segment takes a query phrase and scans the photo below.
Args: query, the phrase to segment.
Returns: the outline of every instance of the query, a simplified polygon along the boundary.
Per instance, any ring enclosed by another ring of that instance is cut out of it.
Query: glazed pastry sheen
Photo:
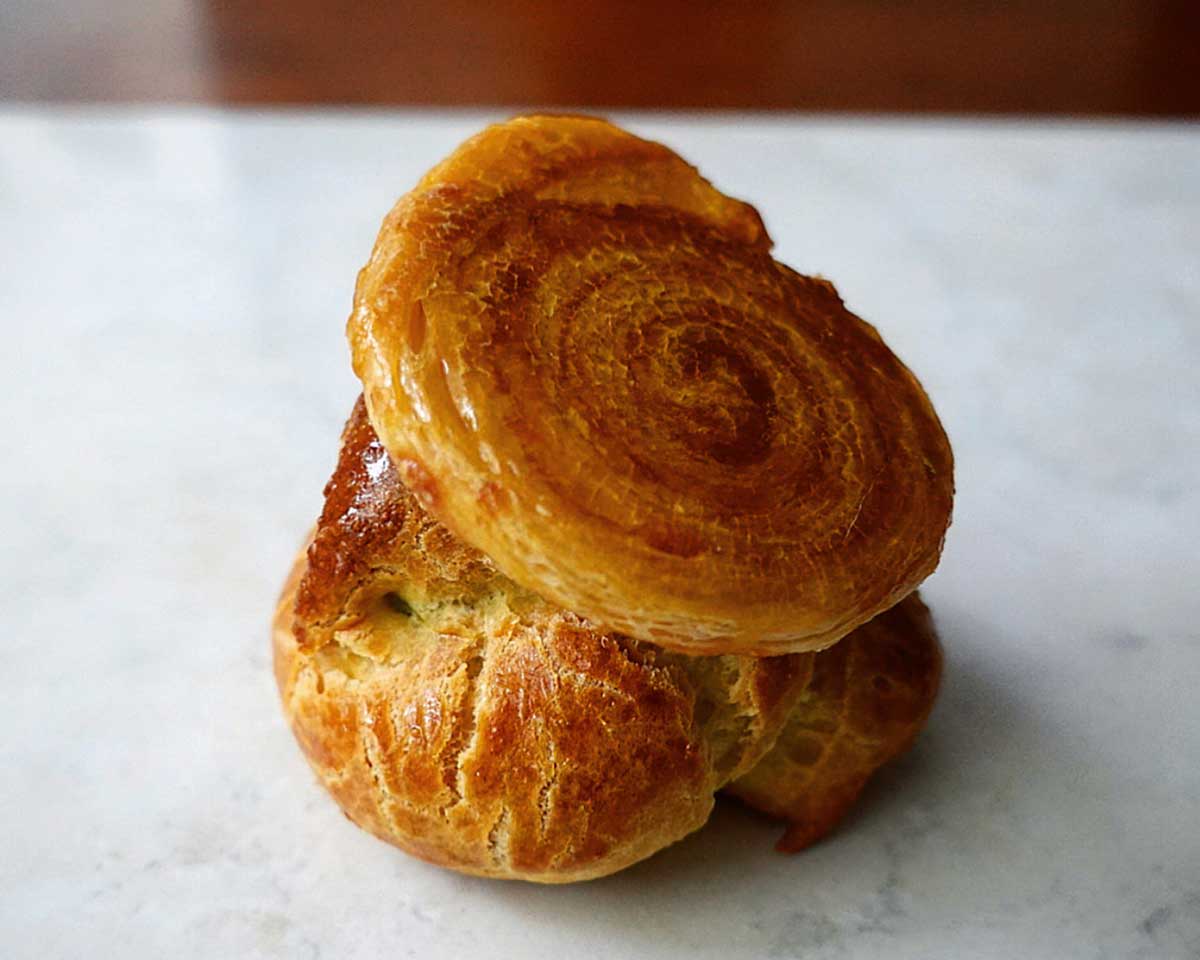
[[[923,722],[935,693],[939,658],[927,612],[914,595],[825,653],[759,658],[744,656],[689,657],[601,630],[523,590],[421,509],[377,438],[360,401],[344,431],[341,453],[307,552],[299,558],[279,603],[273,634],[276,676],[290,724],[313,769],[352,820],[378,836],[432,862],[477,874],[553,883],[610,874],[680,838],[705,823],[716,791],[726,785],[752,805],[794,822],[787,842],[809,842],[832,828],[874,768],[907,745]]]
[[[590,118],[530,117],[488,128],[436,167],[389,214],[358,284],[348,333],[372,422],[420,505],[521,587],[612,631],[688,653],[770,654],[824,648],[910,593],[936,566],[952,506],[952,459],[946,437],[919,383],[867,324],[846,310],[830,283],[798,274],[771,259],[769,238],[754,208],[723,196],[673,152]]]

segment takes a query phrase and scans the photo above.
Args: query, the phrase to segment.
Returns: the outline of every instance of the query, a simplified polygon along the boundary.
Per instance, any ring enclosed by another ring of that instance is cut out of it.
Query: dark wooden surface
[[[807,3],[622,0],[618,2],[421,0],[380,4],[268,0],[0,0],[0,98],[38,101],[191,101],[270,104],[553,105],[634,107],[795,108],[808,110],[1200,116],[1200,0],[1019,0],[1012,2],[821,0]]]

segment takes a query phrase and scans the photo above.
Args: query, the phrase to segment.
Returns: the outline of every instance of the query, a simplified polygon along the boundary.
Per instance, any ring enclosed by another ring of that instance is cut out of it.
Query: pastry
[[[336,472],[327,487],[324,511],[278,605],[274,634],[276,677],[291,726],[312,767],[352,822],[430,862],[477,874],[551,882],[586,879],[623,868],[699,828],[709,816],[716,790],[749,768],[771,747],[810,673],[812,655],[690,657],[600,631],[520,588],[422,511],[375,436],[360,401],[346,428]]]
[[[825,837],[846,815],[875,770],[909,748],[926,722],[938,691],[942,664],[941,648],[928,610],[915,593],[815,657],[812,676],[770,752],[728,787],[730,792],[764,813],[791,822],[777,849],[794,853]]]
[[[916,619],[888,612],[828,652],[771,657],[683,655],[596,628],[519,587],[422,510],[376,436],[360,399],[347,425],[319,522],[280,599],[273,633],[277,681],[291,726],[315,772],[352,821],[387,841],[434,863],[481,875],[551,882],[580,880],[616,871],[679,839],[705,823],[716,791],[730,783],[739,797],[771,814],[800,821],[793,831],[829,830],[844,807],[847,777],[859,783],[915,733],[936,689],[936,657],[921,659],[922,644],[936,644],[920,602],[910,597],[898,609],[918,612]],[[918,636],[917,657],[907,650],[909,635]]]
[[[848,311],[829,282],[800,275],[771,259],[771,241],[755,209],[721,194],[673,152],[596,119],[528,116],[486,129],[433,169],[390,212],[357,285],[348,334],[363,393],[348,422],[321,515],[279,599],[272,631],[276,679],[291,728],[317,776],[355,824],[427,861],[484,876],[560,883],[602,876],[634,863],[701,827],[721,790],[789,824],[780,849],[800,849],[832,831],[875,770],[910,744],[930,713],[941,672],[940,645],[915,587],[936,567],[952,509],[951,448],[924,390],[871,327]]]
[[[800,275],[772,259],[770,238],[754,208],[722,195],[676,154],[597,119],[527,116],[487,128],[430,171],[389,213],[357,285],[348,335],[372,422],[420,505],[516,583],[599,626],[682,652],[768,655],[824,648],[909,594],[936,566],[952,509],[952,457],[945,434],[920,384],[868,324],[848,311],[829,282]]]

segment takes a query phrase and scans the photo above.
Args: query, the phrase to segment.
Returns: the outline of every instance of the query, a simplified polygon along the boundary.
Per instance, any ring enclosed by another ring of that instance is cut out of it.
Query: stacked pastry
[[[875,769],[908,746],[925,721],[937,690],[941,653],[926,609],[913,591],[937,564],[953,501],[951,448],[922,387],[869,325],[847,311],[831,285],[779,265],[755,209],[721,194],[673,152],[592,118],[524,117],[482,131],[427,174],[389,213],[358,284],[348,333],[363,395],[351,414],[319,521],[281,596],[273,632],[277,679],[290,724],[313,769],[353,822],[414,855],[470,873],[556,883],[602,876],[646,857],[703,825],[721,789],[790,824],[780,848],[798,850],[833,829]]]

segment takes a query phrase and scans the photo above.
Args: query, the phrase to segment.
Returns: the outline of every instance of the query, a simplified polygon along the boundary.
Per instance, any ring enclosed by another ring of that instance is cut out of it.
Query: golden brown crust
[[[370,261],[360,275],[349,330],[356,371],[363,381],[372,421],[422,505],[520,585],[615,630],[685,652],[773,653],[825,647],[910,592],[936,566],[952,505],[952,460],[946,437],[920,385],[868,325],[847,311],[831,285],[796,273],[770,259],[768,237],[754,208],[723,196],[672,152],[591,118],[528,117],[492,127],[468,141],[397,204],[384,223]]]
[[[344,429],[337,465],[324,491],[324,507],[307,551],[307,562],[296,600],[297,624],[302,644],[312,647],[329,641],[341,618],[359,616],[360,595],[382,574],[391,575],[410,592],[415,589],[431,600],[481,594],[496,575],[485,556],[453,537],[448,530],[425,513],[406,492],[395,467],[371,425],[360,396]]]
[[[795,852],[826,836],[843,818],[872,774],[883,764],[908,748],[924,725],[937,694],[942,664],[941,650],[929,611],[915,593],[815,658],[813,676],[771,751],[747,774],[734,781],[727,790],[757,809],[792,822],[779,844],[780,851]]]
[[[286,712],[298,741],[321,780],[354,823],[426,860],[472,873],[555,883],[613,873],[703,825],[718,787],[751,767],[769,748],[808,677],[812,656],[690,658],[599,630],[519,589],[423,513],[375,440],[360,402],[343,435],[343,448],[311,546],[298,561],[280,602],[273,632],[276,673]]]

